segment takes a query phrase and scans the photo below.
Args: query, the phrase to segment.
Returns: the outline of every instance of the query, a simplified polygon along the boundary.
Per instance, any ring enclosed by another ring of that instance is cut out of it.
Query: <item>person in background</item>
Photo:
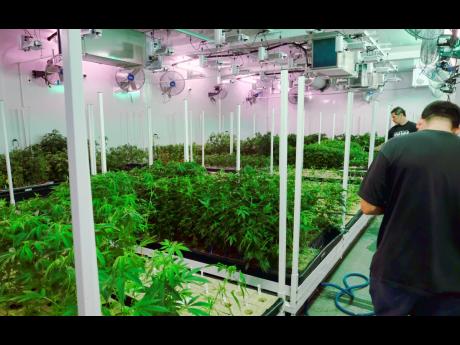
[[[377,248],[370,267],[370,292],[376,315],[460,315],[460,161],[460,139],[457,135],[460,131],[460,108],[455,104],[444,101],[436,101],[426,106],[422,113],[418,132],[396,137],[385,144],[371,165],[362,183],[358,194],[361,198],[361,209],[364,214],[373,215],[384,214],[377,240]]]
[[[395,125],[389,130],[388,135],[388,139],[395,137],[412,133],[417,131],[416,124],[410,121],[406,118],[406,114],[404,109],[400,107],[395,107],[391,112],[392,120]]]

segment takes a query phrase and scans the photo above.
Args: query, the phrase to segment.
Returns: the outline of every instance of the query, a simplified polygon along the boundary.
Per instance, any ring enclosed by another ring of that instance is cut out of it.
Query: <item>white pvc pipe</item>
[[[97,263],[95,233],[94,226],[88,154],[85,131],[84,100],[82,70],[82,56],[81,33],[80,29],[66,29],[63,41],[63,65],[66,75],[64,82],[67,134],[67,140],[71,205],[72,232],[73,236],[77,293],[78,311],[79,316],[101,316],[98,270]]]
[[[353,118],[353,112],[352,114],[353,106],[353,98],[354,94],[350,91],[347,96],[347,110],[345,122],[345,145],[344,160],[343,177],[342,190],[343,188],[342,197],[343,201],[342,222],[342,228],[344,229],[345,225],[346,217],[348,183],[349,177],[349,166],[350,156],[351,134],[351,130]]]
[[[333,117],[332,132],[332,140],[336,139],[335,138],[335,134],[336,118],[336,113],[333,113]]]
[[[288,116],[288,89],[289,83],[287,70],[282,70],[281,73],[280,115],[279,152],[279,173],[280,189],[279,212],[279,270],[278,277],[279,279],[278,296],[285,300],[285,292],[284,290],[286,274],[286,226],[287,204],[287,138]]]
[[[106,154],[105,132],[104,116],[103,101],[103,96],[102,92],[98,92],[99,109],[100,115],[100,132],[101,140],[100,138],[101,152],[101,169],[102,173],[107,173]]]
[[[385,118],[386,118],[385,136],[385,142],[389,141],[388,140],[388,133],[390,128],[391,118],[391,112],[390,114],[391,108],[391,104],[387,105],[387,113]]]
[[[192,112],[191,109],[189,113],[190,115],[189,123],[190,129],[190,144],[189,148],[190,152],[190,161],[194,162],[193,161],[193,119]]]
[[[96,152],[95,144],[94,129],[93,104],[88,104],[88,133],[89,147],[91,175],[97,175]]]
[[[370,166],[374,158],[375,141],[376,131],[376,116],[378,109],[379,102],[374,100],[372,106],[371,128],[370,141],[369,150],[368,163],[368,167]]]
[[[15,202],[13,184],[11,166],[10,158],[9,153],[9,148],[7,130],[5,117],[4,102],[3,100],[0,100],[0,112],[4,141],[4,145],[5,155],[7,174],[8,184],[9,188],[10,204],[15,205]]]
[[[318,144],[322,143],[321,142],[322,125],[322,112],[320,112],[319,117],[319,127],[318,140]]]
[[[296,148],[295,177],[294,215],[293,240],[292,268],[291,281],[291,289],[290,302],[291,306],[296,305],[297,299],[298,280],[299,276],[298,272],[299,256],[300,229],[301,207],[302,184],[303,162],[303,158],[304,146],[303,142],[304,134],[304,100],[305,80],[305,76],[298,77],[298,92],[297,115],[297,125]]]
[[[148,137],[148,154],[149,160],[148,162],[149,166],[153,165],[153,133],[152,122],[152,111],[151,106],[147,107],[147,111],[148,129],[147,133]]]
[[[188,141],[189,141],[188,136],[188,102],[185,98],[184,103],[184,128],[185,132],[184,145],[184,162],[188,162],[189,160]]]
[[[234,149],[233,145],[234,146],[233,140],[234,134],[233,132],[234,130],[233,126],[234,122],[234,113],[232,112],[230,112],[230,154],[233,154]]]
[[[273,174],[274,162],[274,140],[275,120],[275,109],[273,106],[272,110],[271,123],[271,129],[270,148],[270,174]]]
[[[241,167],[240,161],[241,157],[240,156],[241,142],[240,144],[241,138],[241,106],[240,103],[237,107],[237,143],[236,162],[236,171],[240,171],[240,165]]]
[[[257,114],[253,113],[253,137],[255,137],[256,133],[256,115]]]
[[[29,146],[26,133],[25,123],[24,108],[22,108],[20,109],[21,117],[21,125],[22,129],[23,143],[23,148],[25,148],[28,146]]]
[[[202,111],[201,120],[201,129],[202,147],[202,151],[201,153],[202,157],[202,166],[205,167],[205,113],[206,112]]]
[[[222,131],[222,113],[221,104],[221,100],[219,97],[218,102],[218,113],[219,129],[219,133],[223,132]]]

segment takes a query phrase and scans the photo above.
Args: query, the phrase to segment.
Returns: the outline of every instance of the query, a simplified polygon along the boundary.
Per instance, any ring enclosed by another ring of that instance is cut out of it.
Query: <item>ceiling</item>
[[[409,71],[413,69],[419,56],[421,41],[416,39],[403,29],[324,29],[324,31],[339,31],[347,34],[362,33],[366,30],[375,41],[379,44],[381,48],[387,52],[388,60],[398,67],[399,72]],[[178,54],[189,52],[197,52],[199,47],[200,39],[186,35],[173,29],[156,29],[154,32],[155,37],[161,37],[166,44],[173,45]],[[250,37],[249,42],[254,43],[260,42],[259,40],[268,35],[273,39],[293,37],[300,38],[307,35],[311,29],[237,29],[242,33]],[[184,29],[208,37],[212,40],[214,37],[214,29]],[[227,35],[236,33],[236,29],[223,29]],[[137,29],[139,31],[148,32],[153,29]]]

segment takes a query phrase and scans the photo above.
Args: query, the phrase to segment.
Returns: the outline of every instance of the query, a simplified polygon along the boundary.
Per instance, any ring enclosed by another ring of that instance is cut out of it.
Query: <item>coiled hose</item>
[[[331,287],[335,288],[339,290],[335,297],[335,304],[337,308],[344,313],[351,316],[372,316],[376,314],[374,312],[364,313],[355,313],[347,309],[340,304],[340,298],[345,295],[349,296],[352,302],[355,296],[353,290],[358,290],[367,287],[369,284],[369,278],[363,274],[357,273],[347,273],[343,278],[343,284],[345,288],[333,283],[322,283],[321,286],[327,287]],[[349,285],[347,280],[351,277],[358,277],[364,279],[364,283],[356,285]]]

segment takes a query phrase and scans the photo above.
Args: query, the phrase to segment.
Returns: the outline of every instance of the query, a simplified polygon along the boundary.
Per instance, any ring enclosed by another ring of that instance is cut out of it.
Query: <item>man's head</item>
[[[450,131],[456,134],[460,133],[460,108],[456,104],[446,101],[435,101],[426,106],[422,113],[421,118],[416,126],[421,130],[426,129],[436,129]]]
[[[403,108],[399,107],[396,107],[392,110],[391,111],[392,121],[396,124],[402,125],[406,123],[407,122],[405,110]]]

